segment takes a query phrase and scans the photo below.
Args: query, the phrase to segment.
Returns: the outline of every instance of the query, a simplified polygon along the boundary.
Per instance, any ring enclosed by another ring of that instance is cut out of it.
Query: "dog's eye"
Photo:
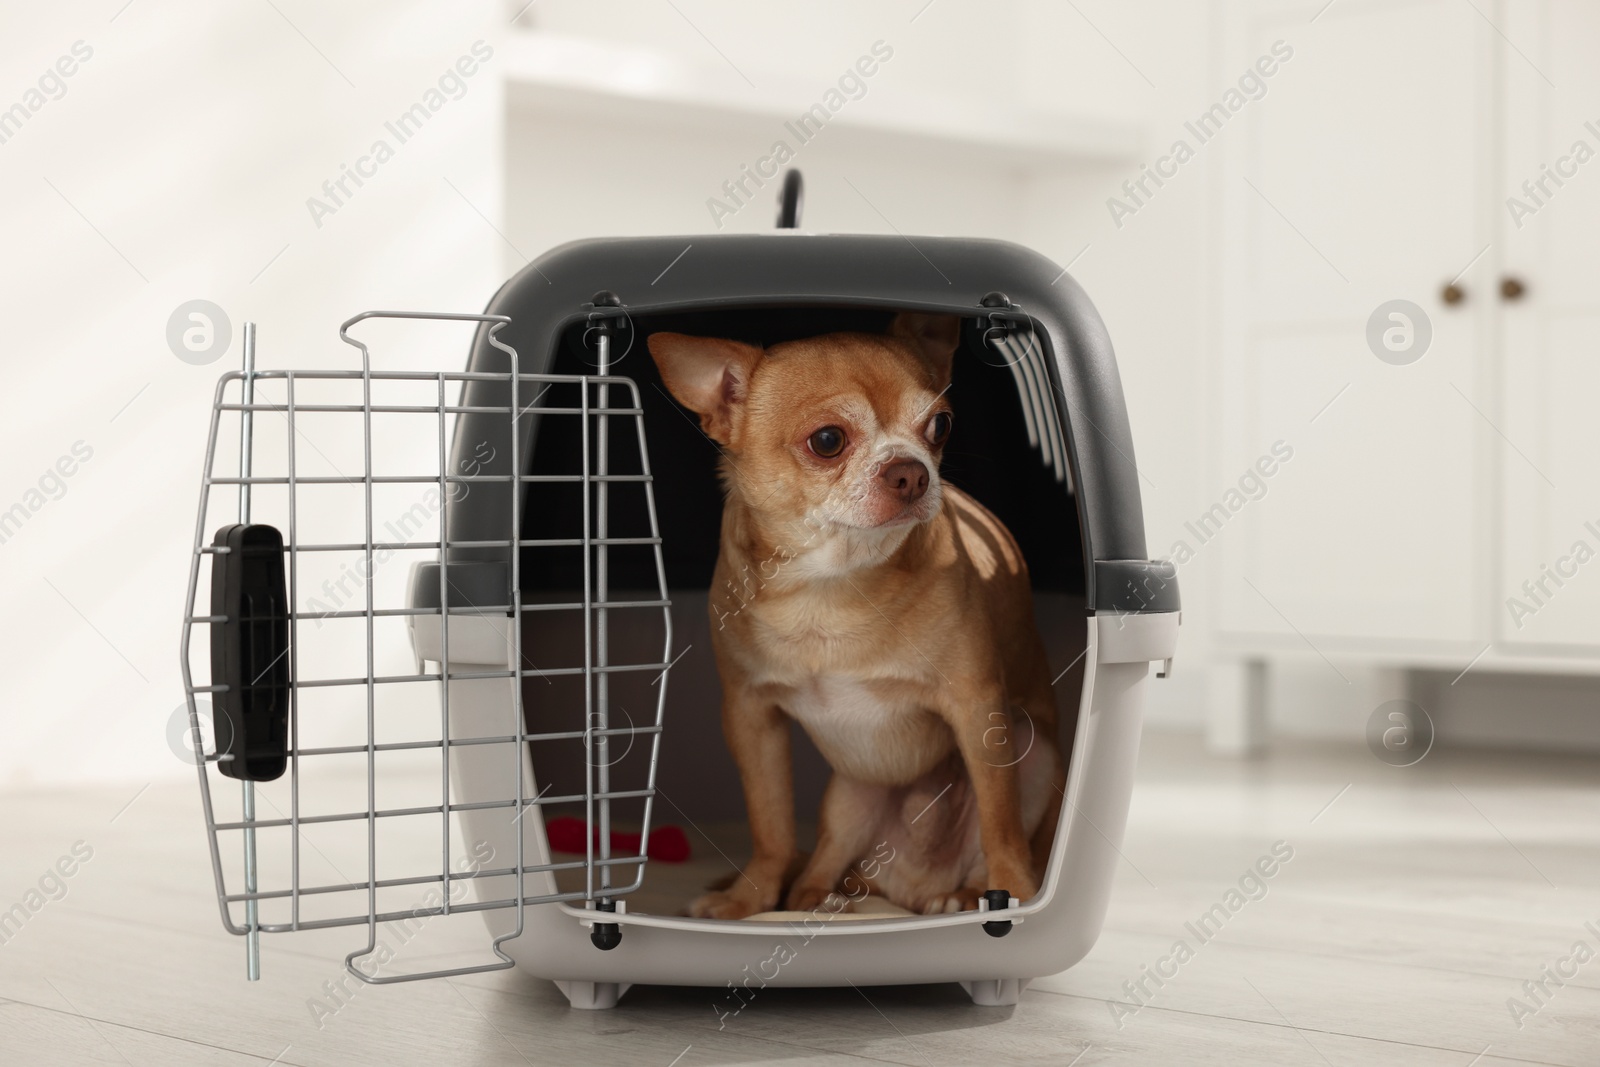
[[[927,437],[931,444],[938,446],[943,444],[949,435],[952,424],[951,415],[947,412],[939,412],[929,421],[926,431]]]
[[[832,458],[838,456],[845,447],[846,439],[845,431],[838,426],[826,426],[814,432],[807,441],[812,452],[822,458]]]

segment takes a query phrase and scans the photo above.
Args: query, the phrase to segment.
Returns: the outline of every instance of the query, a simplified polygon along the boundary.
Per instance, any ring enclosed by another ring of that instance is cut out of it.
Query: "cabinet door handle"
[[[1440,295],[1443,302],[1447,305],[1454,306],[1464,301],[1466,293],[1458,284],[1448,283],[1442,289]]]
[[[1526,294],[1526,288],[1523,282],[1517,277],[1508,275],[1502,278],[1500,285],[1500,291],[1502,299],[1507,302],[1514,302],[1519,300]]]

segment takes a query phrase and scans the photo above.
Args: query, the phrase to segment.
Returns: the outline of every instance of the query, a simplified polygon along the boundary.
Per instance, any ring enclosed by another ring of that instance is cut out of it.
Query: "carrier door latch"
[[[1008,890],[987,890],[980,902],[980,910],[987,912],[1005,912],[1020,905],[1021,901],[1012,897]],[[1013,925],[1012,920],[990,920],[982,923],[982,928],[989,936],[997,938],[1005,936],[1011,932]]]
[[[1026,331],[1031,325],[1031,318],[1004,293],[995,291],[985,295],[979,303],[984,310],[977,316],[977,325],[983,332],[983,340],[988,344],[1002,343],[1018,330]]]
[[[235,524],[219,528],[214,540],[211,611],[214,618],[210,635],[213,693],[217,727],[218,771],[240,781],[272,781],[281,776],[287,768],[290,676],[289,651],[289,607],[286,593],[283,538],[275,527],[263,524]]]

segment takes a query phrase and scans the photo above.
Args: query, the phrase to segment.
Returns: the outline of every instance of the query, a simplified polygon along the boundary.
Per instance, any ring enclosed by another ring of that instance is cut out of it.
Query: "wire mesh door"
[[[245,325],[245,366],[218,381],[210,423],[181,644],[181,666],[219,908],[226,931],[246,938],[249,978],[259,977],[259,934],[366,926],[366,942],[344,958],[349,972],[374,985],[512,967],[503,945],[523,932],[525,907],[569,900],[606,913],[643,881],[672,643],[671,617],[638,386],[609,373],[609,329],[594,330],[600,374],[522,374],[516,352],[498,338],[506,316],[367,311],[342,325],[339,336],[361,352],[361,370],[257,370],[254,327]],[[367,346],[347,331],[367,318],[477,323],[506,366],[496,371],[373,371]],[[514,921],[494,927],[492,962],[380,975],[380,924],[412,924],[455,914],[510,911]],[[547,420],[577,420],[582,444],[573,471],[524,473],[525,445]],[[581,629],[581,658],[552,664],[524,644],[524,618],[533,611]],[[529,748],[576,744],[584,764],[582,790],[558,794],[534,781]],[[660,613],[661,655],[614,657],[610,617],[636,611]],[[523,598],[522,560],[555,552],[573,572],[574,596]],[[624,548],[649,555],[657,587],[649,597],[614,598],[609,583],[611,552]],[[560,490],[562,505],[581,509],[572,537],[524,539],[522,511]],[[551,856],[542,817],[552,805],[582,812],[586,851],[569,859]],[[653,712],[612,721],[612,678],[641,672],[653,677]],[[450,537],[454,512],[487,503],[508,517],[503,534],[466,540]],[[647,527],[621,537],[612,528],[613,495],[627,495]],[[629,805],[640,845],[617,852],[612,846],[616,805]],[[490,416],[497,432],[478,442],[451,441],[458,418]],[[623,738],[638,756],[634,781],[615,782],[613,749]],[[541,697],[536,730],[525,713],[524,688],[535,678],[562,696]],[[603,950],[621,939],[617,925],[594,921],[590,938]],[[471,840],[461,827],[497,819],[487,838]],[[615,457],[612,441],[629,428],[630,447]],[[195,652],[197,627],[211,649],[208,660]],[[484,383],[505,401],[482,405]],[[209,586],[210,611],[195,608]]]

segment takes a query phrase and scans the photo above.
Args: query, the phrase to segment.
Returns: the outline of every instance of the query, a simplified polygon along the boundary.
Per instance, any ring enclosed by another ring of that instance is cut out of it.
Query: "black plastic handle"
[[[800,171],[791,168],[786,174],[780,195],[777,229],[794,229],[799,227],[803,203],[803,181]]]
[[[218,529],[213,545],[228,550],[213,555],[211,613],[224,619],[210,624],[212,685],[226,687],[213,692],[218,768],[227,777],[247,781],[271,781],[281,776],[287,768],[289,695],[291,685],[289,655],[289,605],[286,591],[283,537],[275,527],[262,524],[235,524]]]

